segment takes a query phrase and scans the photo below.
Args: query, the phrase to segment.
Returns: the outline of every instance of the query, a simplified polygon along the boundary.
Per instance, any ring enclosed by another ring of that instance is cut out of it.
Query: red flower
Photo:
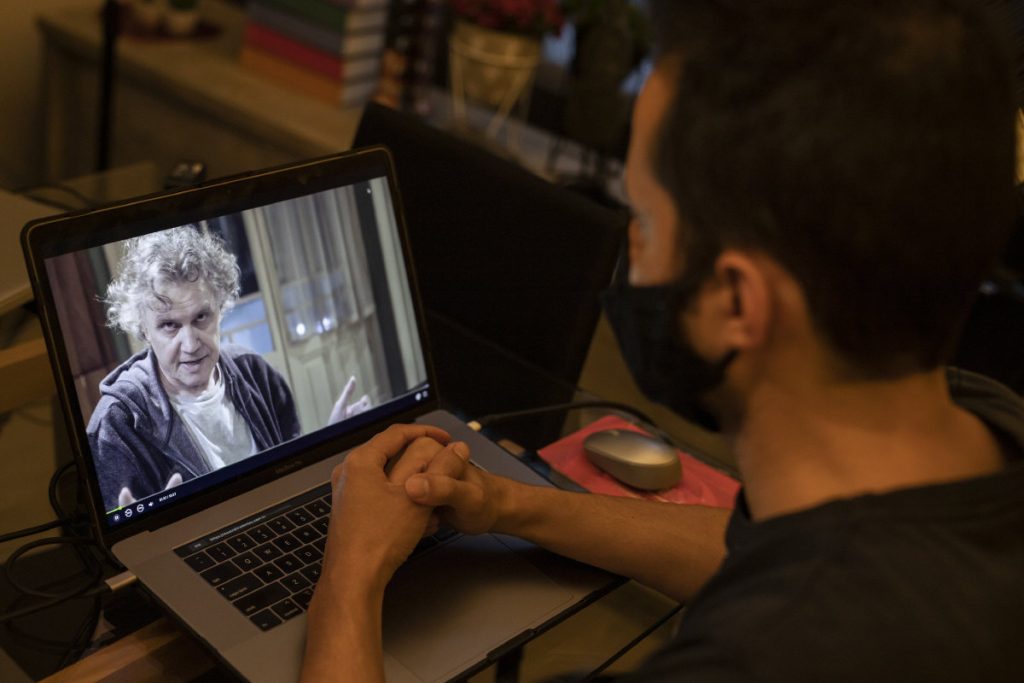
[[[549,31],[560,32],[564,19],[557,0],[451,0],[451,5],[455,15],[473,23],[489,28],[536,35],[540,35]]]

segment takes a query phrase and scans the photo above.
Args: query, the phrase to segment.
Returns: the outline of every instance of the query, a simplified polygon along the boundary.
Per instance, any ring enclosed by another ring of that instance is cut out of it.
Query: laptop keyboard
[[[302,613],[307,609],[320,574],[331,505],[331,484],[326,483],[272,508],[175,549],[176,554],[257,626],[263,630],[269,630]],[[457,532],[444,527],[432,536],[424,538],[413,552],[415,556],[455,537]]]

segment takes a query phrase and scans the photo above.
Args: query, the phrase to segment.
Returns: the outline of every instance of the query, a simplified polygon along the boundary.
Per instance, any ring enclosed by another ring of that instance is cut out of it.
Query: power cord
[[[63,528],[70,535],[36,540],[18,547],[9,557],[4,568],[7,581],[19,595],[10,607],[16,607],[23,599],[35,599],[35,603],[0,614],[0,623],[23,640],[31,642],[36,649],[42,647],[51,651],[59,646],[63,656],[57,665],[59,670],[73,662],[88,648],[101,616],[105,597],[135,583],[137,579],[133,573],[125,572],[103,580],[105,554],[96,555],[89,550],[98,547],[98,543],[89,531],[81,529],[81,523],[88,519],[84,514],[69,514],[60,500],[59,486],[64,477],[75,468],[76,462],[72,461],[60,467],[51,476],[48,488],[48,498],[57,520],[0,535],[0,544],[55,528]],[[55,545],[71,545],[85,570],[85,578],[62,590],[55,590],[55,586],[67,583],[72,576],[41,586],[29,586],[17,574],[18,562],[28,553],[41,547]],[[50,609],[70,600],[93,598],[89,612],[70,641],[59,644],[17,628],[13,621]]]
[[[16,531],[10,532],[0,535],[0,544],[39,533],[56,528],[61,527],[74,521],[74,518],[58,519],[35,526],[26,528]]]
[[[489,414],[468,423],[476,432],[495,423],[550,413],[561,412],[590,408],[609,408],[628,414],[649,425],[656,427],[655,423],[644,413],[629,405],[613,401],[593,400],[566,403],[501,413]]]
[[[565,403],[502,413],[489,414],[468,422],[468,426],[478,432],[491,425],[500,422],[546,414],[593,408],[605,408],[617,411],[631,416],[640,422],[665,443],[675,445],[672,437],[659,427],[648,415],[632,406],[620,402],[601,400],[592,400]]]
[[[58,519],[66,518],[70,518],[61,505],[58,496],[58,490],[60,482],[65,475],[73,468],[77,468],[77,462],[72,460],[58,468],[51,477],[48,487],[48,498],[51,507]]]
[[[48,496],[51,507],[56,515],[57,519],[27,528],[5,533],[0,536],[0,544],[60,527],[64,527],[73,532],[72,525],[87,519],[85,515],[77,514],[72,515],[65,512],[59,501],[57,490],[60,480],[78,463],[71,461],[57,469],[51,477],[48,486]],[[19,555],[22,547],[14,552]]]
[[[110,594],[117,592],[137,582],[137,577],[130,572],[125,572],[105,580],[100,584],[91,588],[87,586],[78,588],[73,593],[68,592],[24,608],[0,615],[0,624],[48,609],[74,598],[80,598]]]

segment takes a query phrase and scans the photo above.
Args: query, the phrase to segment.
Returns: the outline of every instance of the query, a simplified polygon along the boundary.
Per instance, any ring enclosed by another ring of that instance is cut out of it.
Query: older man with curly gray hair
[[[237,345],[220,343],[221,318],[238,297],[240,276],[237,261],[218,238],[193,226],[184,226],[126,241],[118,274],[107,289],[108,324],[146,343],[147,347],[114,369],[100,384],[101,397],[86,429],[98,468],[105,505],[113,509],[203,475],[299,436],[301,431],[293,396],[284,378],[257,353]],[[368,407],[365,397],[351,407],[346,403],[355,381],[351,378],[331,416],[332,423]]]

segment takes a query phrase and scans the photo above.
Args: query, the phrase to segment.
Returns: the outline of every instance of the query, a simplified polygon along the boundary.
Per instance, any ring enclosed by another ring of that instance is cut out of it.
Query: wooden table
[[[43,680],[47,683],[81,683],[85,681],[101,681],[111,683],[144,683],[148,682],[175,683],[192,681],[215,666],[213,659],[202,647],[167,618],[162,618]]]

